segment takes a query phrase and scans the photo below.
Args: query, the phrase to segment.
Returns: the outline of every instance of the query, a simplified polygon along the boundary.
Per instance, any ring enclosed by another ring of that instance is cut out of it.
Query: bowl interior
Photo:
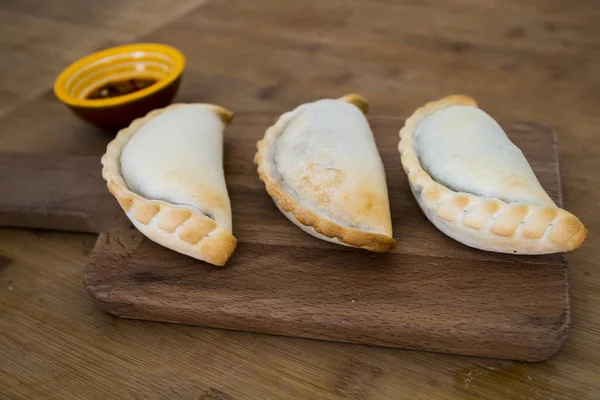
[[[150,45],[132,45],[118,47],[95,53],[73,64],[63,72],[57,81],[55,89],[59,98],[68,104],[82,106],[108,106],[126,102],[133,99],[141,97],[156,90],[177,78],[183,67],[183,58],[177,50],[159,45],[148,44]],[[116,82],[133,78],[154,80],[158,82],[153,85],[132,93],[106,99],[86,99],[92,92],[110,82]]]

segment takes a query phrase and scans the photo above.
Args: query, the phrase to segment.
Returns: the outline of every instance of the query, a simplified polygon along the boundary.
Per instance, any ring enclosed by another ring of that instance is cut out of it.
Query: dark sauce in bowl
[[[151,86],[157,82],[157,80],[144,78],[134,78],[125,80],[110,82],[105,84],[94,90],[86,96],[87,99],[94,100],[106,99],[126,95],[146,88]]]

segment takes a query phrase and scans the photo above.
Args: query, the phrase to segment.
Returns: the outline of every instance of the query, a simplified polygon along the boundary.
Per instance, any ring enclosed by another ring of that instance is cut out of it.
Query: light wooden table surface
[[[0,399],[146,399],[153,398],[236,399],[258,398],[349,399],[600,399],[600,249],[598,238],[600,227],[600,4],[595,0],[449,0],[445,1],[325,0],[284,1],[276,0],[144,0],[89,2],[73,0],[3,0],[0,7],[0,151],[101,155],[109,137],[80,121],[55,100],[50,88],[57,73],[72,60],[102,47],[139,40],[159,40],[180,47],[188,57],[188,66],[178,101],[212,101],[237,111],[284,111],[306,101],[358,91],[370,100],[373,114],[407,115],[426,101],[457,92],[473,95],[495,118],[507,120],[534,120],[553,126],[558,133],[565,205],[588,225],[591,235],[584,247],[569,256],[572,304],[572,330],[562,350],[546,363],[528,364],[280,337],[120,319],[101,313],[82,287],[82,270],[96,237],[92,235],[1,229],[0,234]]]

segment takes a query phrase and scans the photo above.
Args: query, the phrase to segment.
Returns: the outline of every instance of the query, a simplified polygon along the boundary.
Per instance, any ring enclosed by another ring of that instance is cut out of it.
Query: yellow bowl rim
[[[58,99],[69,106],[91,108],[101,108],[117,106],[142,98],[159,91],[174,82],[182,73],[185,66],[185,56],[177,49],[168,45],[156,43],[135,43],[113,47],[96,52],[86,56],[74,62],[62,71],[55,81],[54,86],[54,92]],[[174,61],[174,69],[165,78],[146,88],[129,94],[106,99],[96,100],[82,99],[71,96],[65,91],[64,86],[71,75],[84,66],[90,63],[109,56],[137,51],[152,51],[167,55]]]

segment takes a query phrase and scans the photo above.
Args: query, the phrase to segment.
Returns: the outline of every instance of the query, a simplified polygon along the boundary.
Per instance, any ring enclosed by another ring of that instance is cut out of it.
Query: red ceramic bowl
[[[129,125],[132,120],[143,116],[154,109],[164,107],[171,103],[178,89],[185,64],[185,58],[180,51],[167,45],[147,43],[141,43],[110,48],[87,56],[73,63],[60,74],[54,85],[54,91],[59,100],[68,105],[75,114],[97,126],[110,131],[116,131]],[[156,82],[149,86],[133,92],[113,97],[94,99],[90,98],[94,92],[107,85],[132,80],[143,80]]]

